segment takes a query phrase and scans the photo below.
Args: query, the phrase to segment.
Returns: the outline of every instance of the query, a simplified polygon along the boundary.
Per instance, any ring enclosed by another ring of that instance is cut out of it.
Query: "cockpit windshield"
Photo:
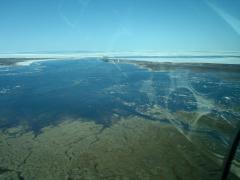
[[[240,179],[240,148],[239,144],[240,134],[240,1],[234,0],[120,0],[0,0],[0,7],[0,179],[7,180],[132,180],[211,180]]]

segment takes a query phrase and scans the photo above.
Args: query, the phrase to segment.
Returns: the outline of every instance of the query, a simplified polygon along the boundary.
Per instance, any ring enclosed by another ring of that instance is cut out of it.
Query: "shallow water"
[[[0,150],[1,154],[0,177],[12,178],[39,179],[47,176],[51,179],[124,179],[194,179],[219,179],[222,168],[222,162],[240,121],[240,72],[197,70],[185,68],[151,70],[137,63],[117,62],[107,62],[96,59],[90,58],[83,60],[69,60],[37,62],[27,66],[0,67],[0,123],[1,137]],[[238,153],[232,173],[232,178],[240,177]],[[46,164],[52,170],[46,171]],[[48,158],[50,152],[52,158]],[[54,164],[55,160],[58,165]]]

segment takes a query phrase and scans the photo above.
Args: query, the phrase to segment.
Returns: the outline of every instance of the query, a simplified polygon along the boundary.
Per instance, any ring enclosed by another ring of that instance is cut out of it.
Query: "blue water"
[[[223,106],[234,107],[239,106],[240,102],[240,88],[239,81],[226,80],[213,73],[192,72],[191,70],[167,71],[150,71],[132,64],[122,63],[116,64],[94,59],[87,59],[83,60],[50,61],[34,63],[29,66],[20,66],[4,67],[0,68],[0,128],[14,127],[23,123],[28,125],[29,129],[38,134],[43,127],[57,124],[65,118],[79,118],[103,124],[105,126],[111,126],[113,115],[118,115],[118,117],[139,116],[153,120],[161,120],[168,123],[168,119],[159,119],[152,117],[145,113],[146,109],[155,104],[167,109],[171,112],[183,111],[194,112],[198,110],[197,100],[190,88],[179,85],[173,85],[172,75],[181,79],[186,77],[181,76],[187,72],[187,79],[184,80],[191,86],[198,95],[202,95]],[[150,82],[151,86],[145,86]],[[195,81],[196,77],[199,81]]]

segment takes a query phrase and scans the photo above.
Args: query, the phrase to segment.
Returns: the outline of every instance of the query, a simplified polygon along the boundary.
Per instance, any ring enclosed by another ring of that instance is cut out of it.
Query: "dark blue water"
[[[108,89],[115,85],[125,85],[127,93],[122,97],[124,100],[143,104],[147,104],[147,99],[144,94],[138,92],[142,81],[149,78],[150,74],[143,70],[139,69],[132,65],[118,65],[118,67],[112,64],[96,60],[84,60],[82,61],[56,61],[44,62],[26,67],[11,67],[9,72],[1,72],[0,79],[0,89],[9,89],[10,93],[1,94],[0,99],[1,102],[0,107],[1,127],[7,127],[17,125],[22,122],[27,122],[34,131],[37,131],[43,127],[61,120],[62,117],[85,118],[89,120],[93,120],[99,123],[107,124],[114,113],[119,113],[124,116],[134,113],[134,109],[126,106],[121,100],[121,95],[117,93],[111,95]],[[40,70],[35,71],[36,68],[40,68]],[[13,89],[17,86],[21,87]],[[17,73],[14,75],[11,73]],[[125,77],[123,73],[126,73]]]
[[[156,104],[168,109],[171,112],[184,111],[193,112],[198,110],[198,106],[197,101],[192,91],[187,87],[174,87],[170,74],[173,73],[169,71],[159,72],[155,72],[130,64],[119,63],[119,64],[110,63],[95,59],[88,59],[84,60],[80,60],[52,61],[36,63],[29,66],[0,68],[0,128],[4,128],[13,127],[24,123],[28,125],[29,129],[37,133],[45,126],[57,124],[65,118],[80,118],[102,124],[110,127],[113,117],[141,116],[151,120],[155,120],[158,118],[152,117],[145,113],[146,109]],[[215,74],[197,73],[189,71],[187,79],[196,92],[209,98],[220,104],[231,106],[239,105],[240,99],[240,84],[236,81],[231,81],[227,83]],[[178,72],[174,72],[175,76],[181,77],[185,70],[182,70]],[[169,121],[165,119],[161,120],[165,122]],[[195,82],[196,76],[199,81]]]

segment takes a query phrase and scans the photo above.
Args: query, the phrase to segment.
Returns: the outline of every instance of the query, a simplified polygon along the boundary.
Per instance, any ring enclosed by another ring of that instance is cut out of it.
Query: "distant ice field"
[[[236,52],[224,53],[204,52],[198,53],[200,52],[186,53],[170,53],[148,52],[141,52],[143,53],[135,52],[112,52],[108,53],[104,52],[82,52],[80,53],[34,53],[4,54],[0,54],[0,58],[29,58],[29,60],[17,63],[17,65],[29,65],[37,61],[61,60],[72,59],[93,58],[116,60],[144,61],[151,62],[158,62],[162,63],[166,62],[175,63],[201,63],[224,64],[240,64],[240,53]],[[43,58],[43,60],[31,60],[31,58]]]

